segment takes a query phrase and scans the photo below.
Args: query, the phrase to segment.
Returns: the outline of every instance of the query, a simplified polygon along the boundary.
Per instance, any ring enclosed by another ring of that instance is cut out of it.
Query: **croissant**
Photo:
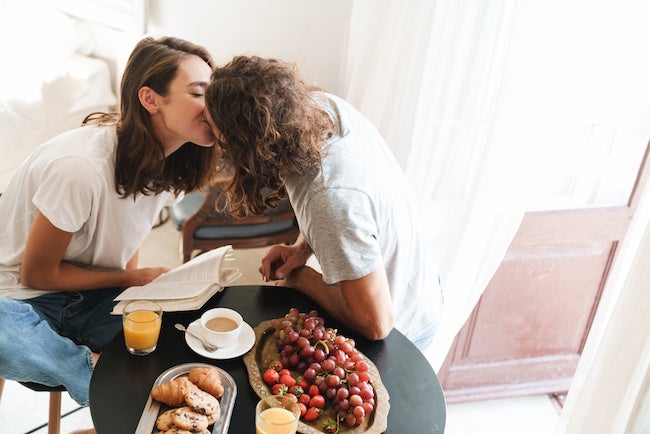
[[[204,367],[205,368],[194,368],[189,371],[188,375],[190,381],[201,389],[220,399],[224,392],[224,388],[221,382],[220,374],[217,369]]]
[[[171,406],[180,406],[185,404],[185,396],[191,388],[195,386],[189,381],[187,377],[181,376],[183,377],[178,377],[170,381],[162,383],[152,389],[151,394],[152,398],[158,401]]]

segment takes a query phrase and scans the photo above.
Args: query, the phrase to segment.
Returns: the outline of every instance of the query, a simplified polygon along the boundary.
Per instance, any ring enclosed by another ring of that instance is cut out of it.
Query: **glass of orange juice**
[[[141,300],[143,301],[130,301],[124,308],[122,314],[125,343],[128,351],[135,355],[145,355],[149,354],[155,350],[160,332],[162,317],[162,308],[157,304],[151,301]]]
[[[256,434],[296,434],[297,428],[300,415],[300,410],[296,402],[285,396],[272,395],[274,396],[268,396],[259,401],[256,407]]]

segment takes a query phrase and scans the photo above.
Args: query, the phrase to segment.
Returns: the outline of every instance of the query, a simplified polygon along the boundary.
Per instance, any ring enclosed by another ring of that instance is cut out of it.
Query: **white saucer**
[[[198,339],[185,332],[185,340],[189,347],[196,353],[207,358],[214,359],[228,359],[237,357],[243,355],[252,348],[255,342],[255,333],[251,326],[247,323],[243,322],[241,331],[237,342],[224,348],[220,348],[212,352],[206,350]],[[193,325],[198,323],[199,319],[197,319],[188,326],[188,330]]]

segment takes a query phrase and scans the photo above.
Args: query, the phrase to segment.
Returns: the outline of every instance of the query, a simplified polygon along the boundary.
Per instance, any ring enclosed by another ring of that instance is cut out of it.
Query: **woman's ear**
[[[158,95],[154,90],[147,86],[144,86],[139,89],[138,94],[139,100],[142,105],[150,114],[154,114],[158,112],[159,108],[159,104]]]

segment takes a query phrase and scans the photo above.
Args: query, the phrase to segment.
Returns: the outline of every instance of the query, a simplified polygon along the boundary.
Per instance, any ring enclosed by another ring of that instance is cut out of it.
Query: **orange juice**
[[[151,348],[155,348],[159,336],[161,323],[161,318],[159,314],[151,311],[140,310],[128,313],[124,318],[123,326],[126,345],[137,350],[146,350]]]
[[[263,411],[257,416],[256,425],[256,434],[295,434],[297,429],[298,418],[290,411],[280,407],[272,407]]]

